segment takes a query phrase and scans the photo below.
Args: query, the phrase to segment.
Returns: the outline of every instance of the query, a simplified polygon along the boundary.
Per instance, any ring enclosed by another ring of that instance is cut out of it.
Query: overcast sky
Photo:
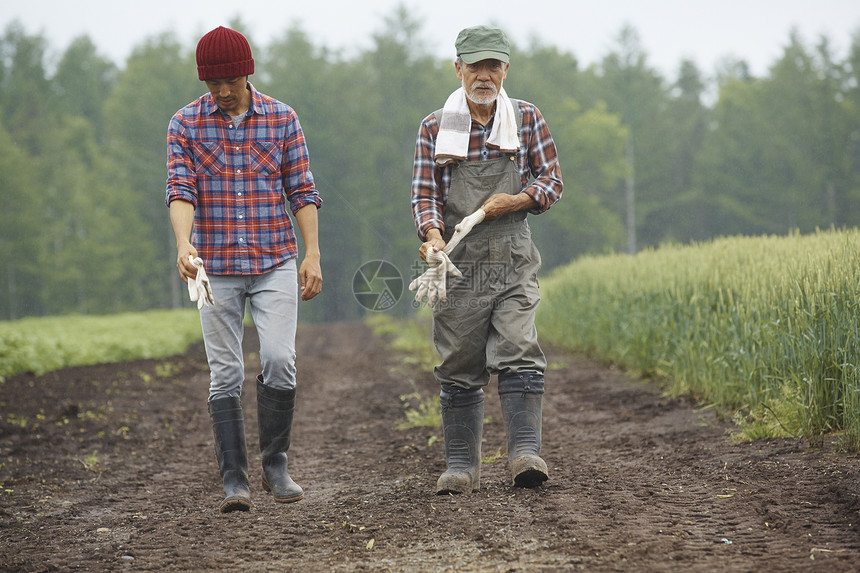
[[[815,45],[822,34],[829,38],[838,57],[844,57],[854,35],[860,31],[860,0],[575,0],[501,0],[477,2],[460,0],[287,0],[244,2],[217,0],[198,1],[186,0],[0,0],[0,24],[4,30],[11,21],[20,20],[28,34],[44,33],[53,52],[60,52],[76,37],[87,34],[106,56],[121,66],[133,48],[148,37],[167,31],[173,31],[192,47],[201,34],[239,15],[256,43],[264,45],[297,23],[313,38],[314,43],[349,54],[371,45],[373,33],[383,30],[384,20],[401,4],[424,23],[422,34],[433,54],[453,58],[453,42],[460,28],[481,23],[494,23],[505,28],[517,45],[525,49],[533,38],[574,54],[584,66],[597,62],[614,48],[620,30],[627,23],[637,31],[651,66],[673,78],[683,57],[694,60],[707,76],[713,73],[718,62],[726,56],[747,60],[754,75],[762,75],[781,54],[794,27],[808,46]]]

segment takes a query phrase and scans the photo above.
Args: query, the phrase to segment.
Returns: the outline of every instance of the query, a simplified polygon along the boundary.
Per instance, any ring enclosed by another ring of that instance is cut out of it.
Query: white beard
[[[464,85],[463,86],[466,92],[467,98],[474,103],[481,105],[487,105],[492,103],[498,98],[498,92],[495,86],[492,82],[488,82],[493,91],[492,94],[485,96],[480,96],[475,93],[476,84],[473,84],[471,90]],[[487,87],[487,85],[485,84],[477,87]]]

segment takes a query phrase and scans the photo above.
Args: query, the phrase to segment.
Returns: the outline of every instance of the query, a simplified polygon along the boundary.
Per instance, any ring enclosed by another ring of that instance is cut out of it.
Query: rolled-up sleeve
[[[423,242],[429,229],[436,228],[444,232],[443,216],[445,203],[447,199],[442,183],[442,169],[437,166],[434,160],[435,146],[435,138],[438,131],[435,116],[431,114],[420,124],[415,150],[411,191],[411,203],[414,220],[419,237]]]
[[[542,115],[536,106],[527,105],[523,111],[528,120],[524,126],[527,130],[525,141],[526,151],[525,158],[527,162],[526,168],[534,179],[531,183],[524,187],[523,192],[529,195],[538,205],[528,211],[534,214],[543,213],[562,197],[563,183],[556,147],[547,125]],[[524,179],[523,184],[529,183]]]
[[[305,206],[314,204],[317,208],[321,207],[322,201],[316,189],[312,173],[309,166],[309,155],[304,135],[299,120],[293,110],[285,132],[284,159],[282,163],[282,177],[284,190],[291,210],[294,214]]]
[[[180,199],[190,202],[197,206],[197,179],[189,143],[186,137],[186,130],[182,120],[181,112],[177,112],[169,122],[167,138],[167,163],[168,179],[167,177],[165,203],[169,206],[173,200]]]

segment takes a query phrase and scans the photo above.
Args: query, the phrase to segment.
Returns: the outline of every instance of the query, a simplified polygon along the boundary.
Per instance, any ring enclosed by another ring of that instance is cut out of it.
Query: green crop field
[[[159,358],[183,353],[193,343],[202,339],[198,311],[194,310],[154,311],[103,316],[69,316],[26,319],[0,322],[0,381],[5,376],[29,372],[39,374],[65,367],[149,358]]]
[[[723,413],[734,413],[749,438],[777,435],[803,436],[814,440],[829,433],[842,433],[849,448],[860,448],[860,406],[858,326],[858,283],[860,255],[860,230],[775,237],[727,238],[690,246],[668,246],[631,256],[619,255],[579,259],[541,281],[542,301],[538,314],[539,333],[545,340],[620,364],[633,372],[662,379],[669,394],[692,395]]]

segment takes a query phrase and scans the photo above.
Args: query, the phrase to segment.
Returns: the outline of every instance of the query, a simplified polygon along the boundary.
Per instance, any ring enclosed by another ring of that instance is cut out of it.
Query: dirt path
[[[0,384],[0,570],[5,571],[519,571],[856,571],[860,566],[860,460],[827,445],[814,451],[801,442],[780,439],[736,446],[726,439],[726,425],[686,402],[663,398],[654,388],[598,364],[553,351],[544,411],[544,457],[551,468],[550,482],[538,490],[515,490],[507,485],[499,398],[491,386],[487,394],[484,454],[502,453],[498,462],[483,465],[482,490],[469,496],[434,497],[433,486],[444,464],[438,428],[396,429],[403,416],[402,396],[413,391],[410,378],[425,396],[438,393],[430,373],[406,370],[362,324],[303,325],[299,332],[299,391],[291,454],[291,474],[306,491],[305,499],[296,504],[276,505],[259,487],[258,457],[252,454],[251,477],[255,506],[251,512],[221,515],[216,508],[221,496],[205,405],[208,371],[200,348],[180,358],[65,370],[40,377],[19,376]],[[256,436],[254,378],[257,361],[251,354],[244,397],[249,445],[253,452]]]

